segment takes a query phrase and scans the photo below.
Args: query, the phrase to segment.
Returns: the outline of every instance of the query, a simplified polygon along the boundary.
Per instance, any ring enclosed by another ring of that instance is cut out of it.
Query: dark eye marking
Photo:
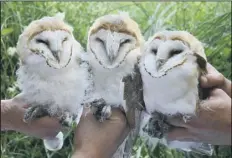
[[[101,39],[97,37],[96,40],[97,41],[103,44],[104,44],[104,41]]]
[[[62,42],[62,43],[68,40],[68,37],[65,37]]]
[[[170,55],[171,58],[173,56],[179,54],[184,50],[178,49],[180,50],[171,50]]]
[[[151,51],[155,56],[157,53],[157,49],[152,49]]]
[[[49,46],[49,44],[48,40],[36,39],[37,44],[38,43],[42,43],[48,46]]]
[[[128,43],[132,42],[131,41],[130,39],[128,39],[124,40],[124,41],[120,43],[120,47],[125,44]]]

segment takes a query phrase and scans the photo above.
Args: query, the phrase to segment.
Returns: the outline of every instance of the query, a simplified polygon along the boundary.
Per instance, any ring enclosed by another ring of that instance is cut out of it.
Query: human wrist
[[[20,126],[24,126],[23,120],[18,118],[23,118],[24,110],[12,104],[13,103],[9,100],[1,100],[1,130],[11,130],[18,131],[19,128],[23,128]]]
[[[6,101],[1,100],[1,131],[8,130],[13,130],[13,126],[11,121],[9,120],[7,116],[8,116],[8,112],[10,108],[10,104],[9,106]]]

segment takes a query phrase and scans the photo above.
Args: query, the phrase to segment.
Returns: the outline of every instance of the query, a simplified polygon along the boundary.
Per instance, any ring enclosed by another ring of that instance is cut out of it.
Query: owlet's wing
[[[126,116],[129,124],[132,130],[131,131],[126,139],[124,151],[124,157],[129,158],[131,154],[134,143],[139,133],[140,127],[141,117],[141,113],[145,106],[143,98],[143,85],[141,76],[138,65],[135,65],[134,72],[132,75],[127,76],[123,79],[124,85],[124,99],[127,111],[126,112]]]

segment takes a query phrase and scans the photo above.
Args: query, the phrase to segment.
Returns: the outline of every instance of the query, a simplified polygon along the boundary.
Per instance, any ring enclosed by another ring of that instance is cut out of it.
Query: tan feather
[[[30,23],[26,29],[24,30],[23,35],[28,37],[28,40],[32,39],[34,36],[44,31],[49,30],[49,31],[62,30],[66,31],[72,34],[73,28],[67,24],[63,21],[57,18],[49,17],[51,18],[46,17],[44,18],[37,20],[34,21]]]
[[[116,15],[112,15],[114,14],[110,15],[103,16],[95,20],[95,21],[91,27],[89,31],[88,36],[89,37],[93,34],[100,30],[101,29],[109,30],[117,32],[122,33],[128,34],[136,38],[137,39],[137,43],[136,46],[139,47],[144,41],[143,37],[139,28],[138,24],[128,16]],[[109,16],[116,16],[118,17],[117,20],[109,22]]]
[[[40,33],[44,31],[48,31],[63,30],[69,32],[71,35],[73,31],[73,28],[61,19],[57,17],[44,17],[40,19],[33,21],[27,26],[19,37],[17,45],[17,53],[22,61],[22,64],[24,59],[28,54],[32,53],[34,52],[26,52],[21,50],[26,50],[27,45],[28,47],[28,42],[35,36]]]
[[[171,33],[168,33],[160,32],[154,35],[153,38],[153,39],[160,38],[162,40],[180,40],[188,44],[188,45],[192,51],[196,53],[207,61],[206,55],[204,51],[203,45],[202,44],[198,39],[188,32],[186,31],[168,31]]]

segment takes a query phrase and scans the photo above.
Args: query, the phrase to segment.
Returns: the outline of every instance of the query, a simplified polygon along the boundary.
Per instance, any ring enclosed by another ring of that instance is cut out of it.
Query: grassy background
[[[86,46],[87,32],[93,21],[98,17],[110,13],[115,13],[120,10],[129,12],[130,16],[138,22],[146,40],[157,31],[163,29],[171,29],[186,30],[190,32],[198,38],[204,43],[208,59],[215,67],[227,77],[231,79],[231,2],[187,2],[183,3],[179,2],[94,2],[1,2],[1,90],[1,99],[10,98],[19,93],[15,80],[15,71],[18,66],[18,59],[15,53],[15,48],[18,37],[22,31],[31,21],[47,15],[53,15],[58,12],[65,12],[67,21],[74,27],[74,34],[76,38],[84,47]],[[57,152],[47,152],[44,148],[41,140],[29,137],[16,132],[1,132],[1,158],[58,158],[69,157],[72,150],[72,143],[73,133],[65,141],[63,149]],[[164,158],[179,158],[184,157],[183,153],[173,150],[166,149],[165,147],[159,146],[153,151],[148,150],[142,141],[137,141],[134,147],[134,158],[147,158],[151,157]],[[231,157],[231,147],[217,146],[213,157],[223,158],[227,158]],[[189,157],[205,157],[207,156],[191,155]]]

